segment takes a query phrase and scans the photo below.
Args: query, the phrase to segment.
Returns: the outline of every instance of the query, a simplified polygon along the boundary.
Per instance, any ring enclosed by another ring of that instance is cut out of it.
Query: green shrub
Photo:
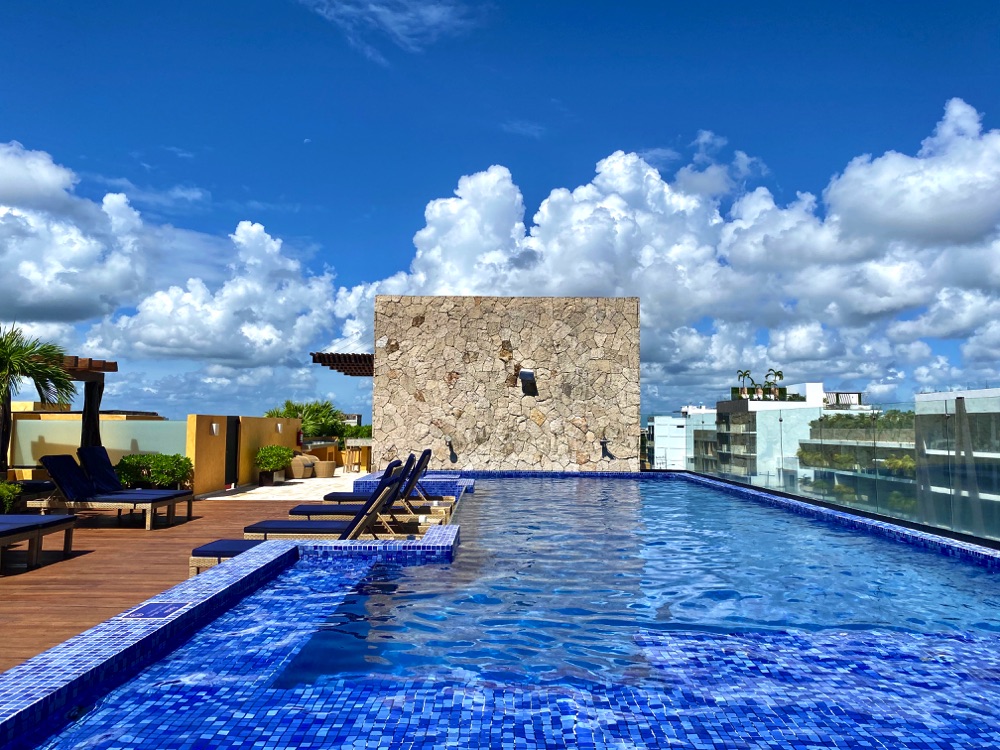
[[[831,490],[839,501],[847,503],[857,500],[857,495],[855,489],[849,486],[841,484],[838,484],[833,486]]]
[[[293,449],[287,447],[273,444],[262,446],[258,451],[255,458],[255,465],[262,471],[280,471],[286,468],[290,463],[294,455]]]
[[[916,497],[907,495],[898,491],[892,491],[888,497],[888,504],[890,508],[906,513],[911,513],[916,510],[917,502]]]
[[[189,457],[179,454],[130,454],[122,457],[116,468],[120,480],[125,487],[172,488],[189,481],[193,474],[193,465]]]
[[[4,481],[0,481],[0,507],[3,513],[10,513],[14,510],[16,502],[22,491],[21,485]]]

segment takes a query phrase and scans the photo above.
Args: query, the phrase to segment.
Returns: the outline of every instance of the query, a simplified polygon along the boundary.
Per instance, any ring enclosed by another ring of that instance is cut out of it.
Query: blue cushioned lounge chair
[[[72,550],[72,539],[75,522],[75,517],[70,515],[60,515],[44,516],[25,514],[0,515],[0,554],[4,548],[23,541],[28,541],[28,567],[33,568],[39,565],[43,536],[61,531],[65,532],[63,549],[64,557],[69,555]],[[0,558],[0,569],[2,569],[2,558]]]
[[[189,577],[192,577],[203,571],[252,548],[263,543],[263,540],[235,539],[222,539],[203,545],[192,550],[189,565]]]
[[[431,457],[431,451],[428,449],[423,451],[419,459],[414,462],[414,455],[410,455],[403,469],[403,482],[396,502],[386,512],[391,518],[395,527],[405,524],[435,525],[450,518],[452,503],[441,501],[414,502],[411,496]],[[305,504],[293,507],[289,512],[289,516],[320,520],[333,520],[346,516],[354,516],[361,508],[364,503],[340,501],[339,503]],[[360,500],[368,498],[364,495],[358,494],[336,493],[346,497],[354,497]]]
[[[121,482],[106,450],[103,446],[80,447],[77,452],[80,463],[98,494],[120,492],[142,492],[144,496],[157,497],[165,497],[176,496],[178,490],[162,489],[141,490],[125,488]]]
[[[391,472],[381,491],[376,490],[353,517],[339,520],[268,520],[244,527],[244,538],[249,539],[321,539],[352,540],[364,536],[393,538],[395,534],[384,516],[385,510],[392,506],[398,496],[402,481],[402,466],[397,466]]]
[[[187,501],[187,519],[191,519],[193,508],[193,496],[191,490],[123,490],[112,492],[99,492],[92,481],[77,464],[72,455],[44,455],[40,460],[63,497],[27,501],[27,506],[41,508],[43,513],[53,508],[76,510],[88,509],[105,510],[117,510],[120,518],[122,510],[145,512],[146,516],[146,529],[152,529],[157,508],[166,508],[166,520],[168,525],[174,522],[177,502]]]
[[[325,494],[323,498],[324,502],[333,502],[364,503],[370,495],[363,493],[349,492],[343,491],[336,491]],[[389,463],[383,473],[375,490],[376,493],[380,492],[390,477],[393,470],[402,465],[401,460],[395,459]]]

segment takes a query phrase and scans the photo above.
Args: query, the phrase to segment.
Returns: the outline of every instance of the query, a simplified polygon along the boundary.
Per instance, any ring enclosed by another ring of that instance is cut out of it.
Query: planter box
[[[259,486],[271,486],[283,483],[285,479],[285,473],[283,469],[279,471],[259,471]]]

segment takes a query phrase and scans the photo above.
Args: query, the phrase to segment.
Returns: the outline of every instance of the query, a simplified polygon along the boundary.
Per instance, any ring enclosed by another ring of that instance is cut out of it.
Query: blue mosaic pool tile
[[[1000,695],[1000,639],[989,636],[952,636],[888,633],[638,633],[636,638],[657,678],[652,684],[519,685],[494,683],[444,672],[409,680],[381,674],[325,679],[285,690],[259,690],[300,647],[279,633],[254,626],[243,633],[214,634],[219,646],[187,656],[183,645],[159,664],[192,657],[192,671],[182,680],[157,678],[159,663],[144,672],[125,694],[107,698],[92,713],[46,747],[215,747],[497,747],[532,748],[578,747],[795,748],[1000,748],[1000,732],[994,708]],[[94,645],[105,661],[101,666],[119,681],[138,668],[128,643],[145,638],[167,643],[162,625],[202,607],[207,620],[226,607],[196,603],[196,593],[209,594],[260,574],[266,544],[187,582],[191,588],[166,592],[151,603],[192,603],[165,618],[119,619]],[[314,565],[323,580],[344,587],[376,560],[405,564],[449,561],[458,542],[458,526],[434,527],[422,540],[392,542],[311,543],[267,542],[284,546],[279,554]],[[996,552],[693,475],[566,474],[480,471],[475,476],[616,477],[704,482],[721,490],[992,567],[996,566]],[[2,710],[20,700],[27,708],[15,717],[27,733],[68,712],[65,702],[53,706],[60,692],[92,700],[88,679],[67,688],[42,661],[22,672],[20,685],[0,677],[0,740],[31,747]],[[307,613],[312,593],[284,592],[290,610],[273,616],[303,635],[316,625]],[[77,670],[92,655],[79,648]],[[243,650],[227,654],[223,647],[230,641]],[[74,663],[68,651],[56,666]],[[237,606],[252,606],[253,595]],[[214,622],[201,630],[211,636]]]
[[[330,560],[348,558],[358,558],[404,565],[418,565],[432,563],[445,563],[453,561],[459,542],[459,525],[443,525],[433,527],[427,531],[421,539],[400,541],[365,541],[299,542],[299,553],[304,558],[314,558]]]
[[[366,571],[366,561],[353,560],[343,569],[305,558],[296,567],[301,579],[284,572],[268,589],[253,594],[234,608],[230,617],[207,625],[195,638],[99,703],[90,713],[42,746],[50,750],[66,748],[273,748],[511,748],[527,750],[558,748],[666,748],[803,750],[865,748],[912,750],[979,750],[1000,744],[1000,719],[994,707],[1000,691],[1000,638],[990,635],[877,632],[637,632],[634,640],[649,664],[649,674],[632,682],[498,683],[480,676],[440,667],[408,679],[380,672],[377,664],[364,674],[326,674],[309,683],[278,680],[312,634]]]
[[[260,545],[231,566],[219,566],[205,574],[184,582],[142,604],[104,622],[0,675],[0,747],[31,747],[38,732],[58,726],[106,691],[162,656],[200,627],[265,583],[297,559],[295,543],[277,542],[270,546]],[[155,603],[177,604],[163,617],[130,617],[131,613]]]
[[[374,561],[410,565],[451,562],[459,543],[458,525],[433,526],[422,539],[401,541],[342,541],[305,543],[291,540],[269,541],[245,552],[133,608],[0,675],[0,747],[30,747],[41,727],[58,726],[99,696],[166,653],[185,638],[276,575],[301,556],[326,561],[337,560],[337,571],[350,564],[370,566]]]

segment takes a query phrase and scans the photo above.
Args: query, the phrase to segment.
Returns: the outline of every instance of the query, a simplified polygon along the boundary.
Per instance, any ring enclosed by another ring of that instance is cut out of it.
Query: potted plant
[[[259,471],[259,485],[264,486],[270,486],[284,481],[284,469],[288,466],[294,455],[294,451],[287,447],[273,444],[262,446],[258,451],[255,458],[255,464]]]
[[[0,481],[0,512],[7,514],[12,513],[19,510],[19,500],[22,490],[21,486],[15,483],[4,481]]]

